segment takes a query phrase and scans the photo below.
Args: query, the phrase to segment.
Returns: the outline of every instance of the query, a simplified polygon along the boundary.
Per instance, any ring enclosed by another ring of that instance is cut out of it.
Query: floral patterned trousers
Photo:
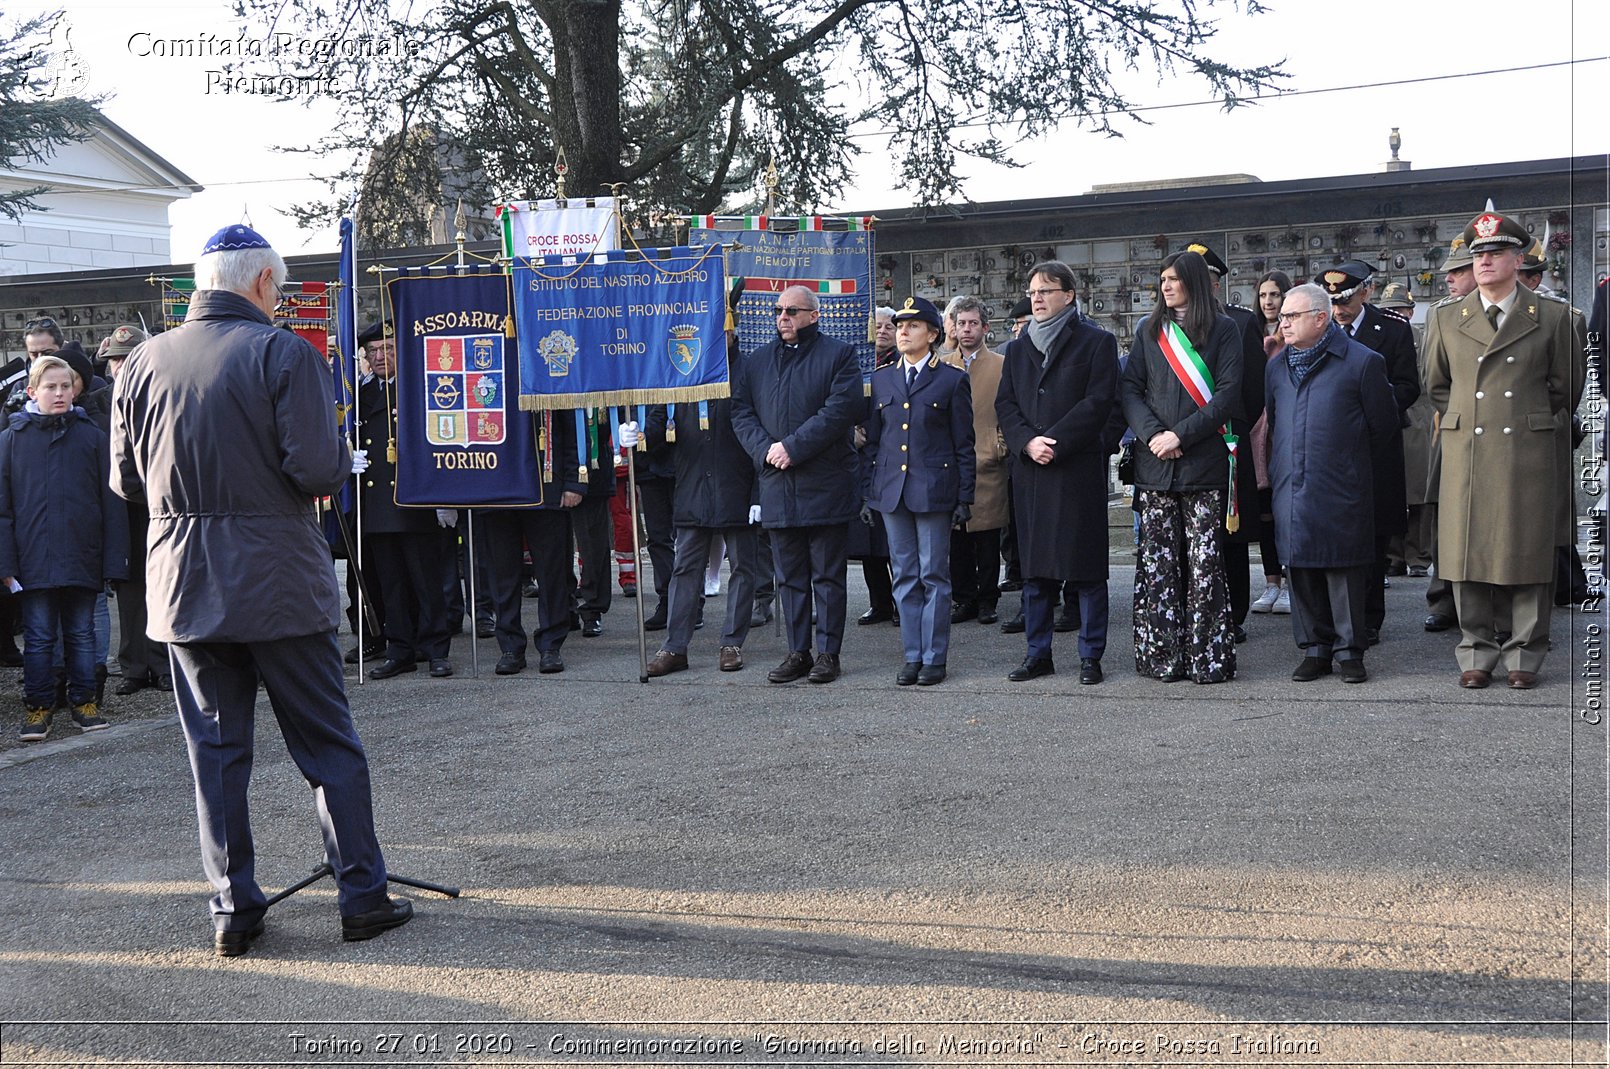
[[[1170,681],[1188,677],[1199,683],[1220,683],[1234,678],[1236,666],[1232,616],[1218,534],[1224,511],[1223,491],[1169,492],[1141,490],[1139,494],[1140,554],[1136,570],[1133,616],[1136,670],[1139,674]]]

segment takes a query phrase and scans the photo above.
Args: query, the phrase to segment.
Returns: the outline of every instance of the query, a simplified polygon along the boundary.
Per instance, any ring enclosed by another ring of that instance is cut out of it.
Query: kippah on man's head
[[[218,231],[208,239],[202,251],[202,255],[219,252],[271,247],[268,241],[250,227],[243,224],[233,224]]]

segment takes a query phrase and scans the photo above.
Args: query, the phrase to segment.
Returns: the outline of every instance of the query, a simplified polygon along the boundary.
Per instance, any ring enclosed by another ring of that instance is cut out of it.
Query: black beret
[[[364,328],[357,338],[357,342],[360,347],[380,340],[394,338],[394,328],[392,323],[388,321],[375,321]]]

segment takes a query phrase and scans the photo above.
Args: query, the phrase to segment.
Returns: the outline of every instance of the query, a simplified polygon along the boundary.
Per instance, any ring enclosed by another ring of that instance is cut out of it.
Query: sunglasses
[[[772,309],[774,316],[779,317],[793,317],[805,314],[816,309],[778,306]]]

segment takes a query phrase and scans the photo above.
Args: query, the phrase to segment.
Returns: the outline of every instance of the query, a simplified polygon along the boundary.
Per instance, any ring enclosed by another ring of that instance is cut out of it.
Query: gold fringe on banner
[[[657,405],[725,398],[731,396],[730,383],[725,382],[696,386],[652,389],[630,389],[568,394],[521,394],[519,400],[520,409],[530,411],[564,410],[582,408]]]

